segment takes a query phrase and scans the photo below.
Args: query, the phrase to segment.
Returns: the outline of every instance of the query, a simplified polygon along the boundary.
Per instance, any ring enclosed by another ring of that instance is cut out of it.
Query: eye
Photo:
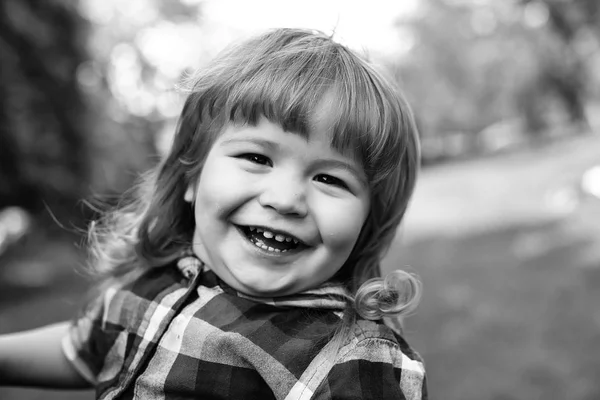
[[[238,158],[244,159],[251,162],[255,164],[263,165],[272,166],[272,164],[271,160],[267,157],[260,154],[252,153],[246,153],[238,156]]]
[[[314,180],[325,184],[328,185],[336,186],[347,190],[349,189],[345,182],[340,179],[330,175],[324,174],[318,174],[314,179]]]

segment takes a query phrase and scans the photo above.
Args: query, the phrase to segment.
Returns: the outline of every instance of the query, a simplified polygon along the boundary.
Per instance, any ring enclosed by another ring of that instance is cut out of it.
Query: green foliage
[[[457,0],[421,0],[419,13],[398,23],[400,28],[411,33],[414,38],[414,46],[401,60],[396,74],[414,106],[424,141],[424,155],[426,159],[441,156],[436,152],[452,152],[460,154],[490,150],[485,128],[510,121],[509,125],[518,132],[501,132],[497,129],[493,134],[520,137],[522,142],[546,136],[563,135],[573,130],[567,126],[575,124],[580,128],[587,125],[585,107],[593,95],[587,88],[599,78],[587,72],[593,66],[590,56],[599,54],[598,37],[586,36],[586,47],[581,45],[582,40],[566,42],[556,35],[557,28],[552,7],[538,2],[505,2]],[[577,21],[572,23],[582,29],[584,21]],[[448,150],[454,143],[458,146],[456,150]],[[436,147],[428,145],[440,142]]]
[[[73,6],[60,1],[47,2],[7,0],[0,3],[0,128],[0,209],[10,205],[19,205],[35,213],[42,212],[45,203],[58,211],[73,207],[75,201],[82,196],[89,172],[87,139],[85,135],[86,121],[86,109],[75,76],[76,69],[85,57],[85,48],[80,39],[86,28]]]
[[[188,65],[180,63],[190,52],[179,47],[182,42],[188,42],[196,38],[189,37],[193,30],[188,26],[196,26],[200,10],[199,6],[178,0],[142,0],[125,4],[119,0],[81,0],[79,9],[82,16],[89,22],[91,27],[88,39],[89,59],[80,66],[78,73],[79,83],[86,93],[94,110],[91,145],[93,154],[92,185],[94,196],[109,200],[130,187],[140,173],[158,161],[161,130],[169,129],[180,108],[180,98],[174,89]]]
[[[99,198],[110,203],[123,191],[130,187],[140,172],[157,161],[156,135],[164,124],[166,111],[172,117],[179,104],[171,89],[187,65],[180,65],[178,70],[165,72],[152,52],[158,47],[151,39],[162,37],[156,27],[168,29],[197,19],[199,8],[178,0],[161,1],[151,0],[134,2],[81,0],[76,2],[57,0],[41,2],[30,0],[7,0],[0,3],[0,181],[0,209],[12,205],[20,206],[36,215],[49,216],[48,210],[64,224],[77,214],[76,205],[81,198]],[[168,62],[170,58],[163,54],[160,58]]]

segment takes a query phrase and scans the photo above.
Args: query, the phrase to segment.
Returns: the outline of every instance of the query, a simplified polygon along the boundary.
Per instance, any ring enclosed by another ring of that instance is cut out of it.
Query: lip
[[[240,226],[233,224],[245,245],[252,251],[256,252],[262,256],[265,257],[280,259],[288,259],[296,257],[309,247],[300,242],[297,248],[284,252],[271,252],[258,247],[252,243],[250,241]],[[256,225],[248,225],[250,226],[254,226]],[[267,227],[262,229],[268,229]],[[281,230],[276,232],[282,232]],[[256,226],[258,227],[263,227],[261,226]]]

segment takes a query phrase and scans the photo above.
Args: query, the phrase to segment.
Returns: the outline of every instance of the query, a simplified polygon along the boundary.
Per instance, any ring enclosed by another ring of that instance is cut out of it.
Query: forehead
[[[312,141],[318,142],[323,145],[327,145],[331,150],[345,157],[350,159],[362,167],[362,159],[360,150],[361,144],[349,135],[340,141],[339,135],[336,131],[339,120],[345,116],[341,115],[340,107],[335,105],[339,103],[336,94],[332,91],[328,91],[317,104],[309,118],[309,126],[308,139]]]
[[[368,130],[364,128],[364,117],[359,123],[350,115],[350,109],[356,109],[347,105],[345,100],[346,96],[341,95],[337,87],[331,86],[329,88],[305,97],[295,95],[296,102],[289,102],[287,98],[269,97],[247,98],[230,106],[230,122],[238,126],[257,126],[263,118],[276,125],[285,131],[323,145],[339,154],[351,159],[362,166],[364,161],[364,142],[367,136],[362,134]],[[356,114],[368,114],[363,111]]]
[[[311,119],[310,126],[307,132],[303,132],[292,130],[287,130],[277,121],[273,121],[261,115],[255,123],[230,123],[225,125],[218,141],[222,143],[231,143],[254,142],[269,148],[278,149],[287,148],[292,152],[305,152],[309,151],[318,155],[349,159],[353,162],[360,163],[351,150],[343,148],[339,149],[332,145],[333,131],[328,120]]]

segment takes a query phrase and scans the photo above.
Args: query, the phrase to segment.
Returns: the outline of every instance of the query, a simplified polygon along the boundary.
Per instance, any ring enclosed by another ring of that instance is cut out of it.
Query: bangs
[[[262,116],[281,126],[283,130],[309,138],[311,133],[325,126],[333,149],[360,162],[370,183],[374,184],[384,179],[398,167],[407,147],[407,132],[399,132],[403,127],[403,107],[398,100],[398,94],[389,93],[388,84],[361,59],[343,47],[325,37],[319,42],[313,37],[306,40],[299,39],[285,43],[268,43],[257,41],[244,56],[242,49],[234,49],[228,57],[238,59],[239,66],[229,76],[217,76],[205,75],[205,85],[194,85],[203,107],[201,113],[212,119],[225,118],[224,123],[256,125]]]

